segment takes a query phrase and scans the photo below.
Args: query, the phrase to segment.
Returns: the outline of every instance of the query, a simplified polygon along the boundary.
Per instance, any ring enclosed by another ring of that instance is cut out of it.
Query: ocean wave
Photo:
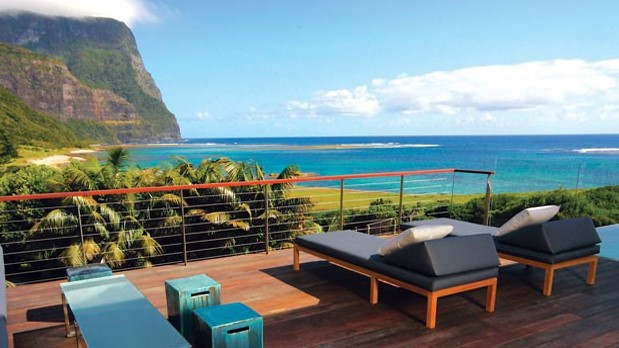
[[[619,154],[619,148],[585,148],[581,149],[577,149],[573,151],[575,152],[582,153],[584,154],[589,153],[615,153]]]
[[[366,143],[340,144],[336,146],[349,147],[354,147],[375,148],[423,148],[438,147],[441,145],[435,144],[408,144],[394,143],[388,142],[390,143]]]
[[[195,146],[224,146],[228,145],[223,143],[209,142],[200,142],[192,143],[186,142],[182,144],[185,146],[190,146],[188,147]]]

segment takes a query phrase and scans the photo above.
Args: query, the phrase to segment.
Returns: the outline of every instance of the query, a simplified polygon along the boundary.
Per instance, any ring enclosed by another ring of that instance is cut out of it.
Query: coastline
[[[87,160],[87,157],[98,152],[98,151],[90,149],[76,149],[70,151],[66,154],[53,155],[41,158],[28,159],[27,162],[31,164],[40,165],[44,165],[56,167],[61,167],[70,164],[72,160],[79,161],[83,162]]]

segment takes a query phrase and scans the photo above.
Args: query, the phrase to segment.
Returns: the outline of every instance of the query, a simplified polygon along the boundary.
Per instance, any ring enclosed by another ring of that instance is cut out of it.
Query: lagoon
[[[130,149],[137,165],[144,167],[156,165],[166,166],[173,162],[173,156],[181,156],[196,164],[205,158],[227,157],[237,161],[257,161],[267,173],[278,173],[288,165],[295,164],[303,171],[317,175],[332,175],[446,168],[492,170],[497,173],[492,178],[493,192],[518,192],[551,190],[559,188],[573,189],[588,188],[619,184],[619,134],[602,135],[545,135],[499,136],[383,136],[361,137],[299,137],[277,138],[218,138],[188,139],[179,144],[137,147]],[[483,185],[465,183],[457,193],[475,193],[483,190]]]

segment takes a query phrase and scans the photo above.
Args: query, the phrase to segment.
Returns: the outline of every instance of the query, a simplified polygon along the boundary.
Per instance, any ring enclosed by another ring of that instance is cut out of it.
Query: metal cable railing
[[[0,238],[4,251],[7,279],[16,283],[27,283],[63,278],[66,266],[105,261],[111,268],[124,270],[250,253],[259,253],[289,247],[296,236],[340,229],[352,229],[371,234],[394,233],[401,222],[420,216],[420,207],[453,202],[454,187],[462,175],[477,177],[478,193],[485,186],[486,201],[489,202],[490,192],[489,180],[493,172],[450,169],[265,180],[155,187],[139,187],[122,189],[7,196],[0,197]]]

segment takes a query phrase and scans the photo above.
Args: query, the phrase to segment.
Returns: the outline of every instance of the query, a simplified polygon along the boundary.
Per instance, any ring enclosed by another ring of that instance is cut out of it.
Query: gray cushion
[[[445,276],[429,276],[387,263],[377,251],[385,242],[383,238],[348,230],[296,237],[295,244],[330,256],[335,258],[411,284],[432,291],[495,277],[498,275],[498,267],[494,266],[479,269]]]
[[[456,220],[449,218],[440,218],[436,219],[413,221],[400,224],[400,230],[405,230],[412,227],[427,225],[450,225],[454,227],[454,229],[450,234],[450,236],[463,236],[481,234],[487,234],[494,235],[498,231],[498,227],[489,226],[468,222]]]
[[[431,240],[416,244],[406,246],[385,256],[386,262],[420,273],[431,276],[442,276],[484,268],[499,266],[499,260],[492,237],[486,234]]]
[[[595,245],[601,242],[593,223],[591,219],[587,217],[551,221],[536,225],[525,227],[502,236],[496,237],[497,241],[503,244],[511,245],[549,254],[555,254],[588,247]]]
[[[516,246],[508,244],[503,244],[497,241],[496,242],[496,247],[498,252],[533,260],[550,264],[554,264],[581,257],[598,254],[600,250],[600,245],[595,245],[554,254],[546,253],[531,249]]]

